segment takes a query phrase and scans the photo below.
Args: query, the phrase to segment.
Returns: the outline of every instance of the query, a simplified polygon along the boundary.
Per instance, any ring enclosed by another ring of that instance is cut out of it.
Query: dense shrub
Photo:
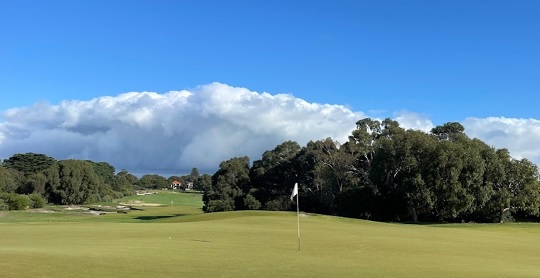
[[[24,210],[30,207],[30,198],[26,195],[21,195],[14,193],[1,193],[0,197],[8,207],[9,210]]]
[[[225,199],[223,200],[211,200],[208,204],[208,205],[203,208],[205,212],[224,211],[230,211],[234,210],[234,203],[232,199]]]
[[[0,211],[5,211],[9,210],[9,206],[5,203],[3,199],[0,199]]]
[[[120,199],[124,197],[125,196],[122,192],[118,191],[113,191],[113,195],[112,198],[115,199]]]
[[[264,209],[266,210],[277,211],[288,210],[291,205],[291,203],[287,197],[282,197],[277,199],[271,200],[265,203],[265,205]]]
[[[33,208],[42,208],[45,206],[46,202],[45,198],[38,194],[31,194],[27,197],[29,197],[30,203],[30,207]]]
[[[253,195],[249,194],[248,193],[244,199],[244,206],[248,209],[253,210],[257,210],[261,208],[261,204]]]

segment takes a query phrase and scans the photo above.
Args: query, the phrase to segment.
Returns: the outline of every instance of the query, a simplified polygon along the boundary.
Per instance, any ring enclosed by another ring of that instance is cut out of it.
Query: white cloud
[[[344,106],[338,105],[311,103],[288,94],[277,94],[259,93],[218,83],[213,83],[190,90],[174,91],[162,94],[150,92],[130,92],[115,96],[105,96],[86,101],[65,101],[58,104],[38,103],[30,107],[15,108],[4,111],[3,116],[4,121],[0,123],[0,158],[6,158],[16,153],[34,152],[47,154],[57,159],[75,158],[109,162],[119,170],[126,169],[133,173],[142,174],[148,173],[181,174],[189,173],[192,167],[196,167],[202,172],[214,173],[221,161],[237,156],[247,155],[252,160],[260,159],[262,153],[287,140],[293,140],[304,146],[309,140],[317,140],[329,137],[344,143],[355,127],[356,121],[369,116],[361,112],[355,112]],[[540,121],[535,119],[490,118],[467,118],[462,123],[468,136],[478,138],[497,148],[507,148],[515,158],[527,158],[538,164],[540,160],[540,148],[536,147],[540,139]],[[428,132],[434,125],[427,116],[419,113],[401,111],[393,115],[403,128]]]
[[[497,148],[505,148],[509,150],[512,156],[518,159],[526,158],[537,164],[540,162],[540,148],[538,148],[538,142],[540,142],[540,121],[536,119],[522,119],[498,117],[478,118],[466,118],[462,123],[468,136],[480,139],[488,144]]]
[[[422,114],[413,112],[403,111],[394,114],[396,121],[400,123],[400,126],[406,129],[411,129],[423,131],[429,133],[434,126],[431,120],[426,116]]]
[[[508,149],[513,157],[517,159],[527,158],[536,164],[540,164],[540,148],[538,148],[538,142],[540,142],[540,120],[497,117],[479,118],[470,117],[461,122],[465,129],[465,133],[472,138],[477,138],[489,145],[499,149],[504,148]],[[428,133],[434,126],[427,116],[418,113],[410,112],[400,112],[395,114],[395,120],[399,122],[401,127],[421,130]]]
[[[5,158],[17,153],[33,152],[46,154],[59,159],[74,158],[109,162],[118,169],[126,169],[135,173],[174,173],[183,174],[196,167],[203,171],[214,171],[221,161],[236,156],[248,155],[252,160],[260,159],[262,153],[287,140],[294,140],[303,145],[309,141],[330,137],[343,142],[355,126],[356,121],[366,116],[360,112],[354,112],[344,106],[327,104],[310,103],[288,94],[277,94],[259,93],[218,83],[198,87],[191,91],[175,91],[162,94],[150,92],[130,92],[113,97],[107,96],[85,101],[65,101],[55,105],[39,103],[29,107],[11,109],[4,112],[4,122],[0,122],[0,156]]]

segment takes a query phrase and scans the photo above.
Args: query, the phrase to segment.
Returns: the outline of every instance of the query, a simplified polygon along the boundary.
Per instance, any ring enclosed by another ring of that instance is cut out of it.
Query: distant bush
[[[30,208],[42,208],[45,206],[46,202],[45,198],[38,194],[30,194],[28,197],[30,201]]]
[[[30,207],[30,198],[26,195],[21,195],[14,193],[3,193],[0,195],[0,199],[2,199],[5,204],[7,204],[9,210],[24,210]]]
[[[244,206],[248,209],[253,210],[257,210],[261,208],[261,204],[253,195],[249,194],[248,193],[244,199]]]
[[[9,210],[9,206],[3,201],[5,200],[0,199],[0,211],[5,211]]]
[[[124,197],[125,196],[122,192],[118,191],[113,191],[113,199],[120,199]]]
[[[205,212],[225,211],[230,211],[234,210],[234,203],[232,199],[226,199],[224,200],[211,200],[208,204],[208,205],[203,208]]]
[[[279,211],[286,210],[290,207],[290,203],[288,200],[288,198],[280,198],[272,200],[271,200],[265,203],[264,209],[266,210],[275,211]]]

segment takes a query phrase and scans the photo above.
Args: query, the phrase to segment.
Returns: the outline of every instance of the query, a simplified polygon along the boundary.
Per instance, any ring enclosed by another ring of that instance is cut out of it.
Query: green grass
[[[300,220],[301,230],[301,251],[297,250],[297,218],[294,212],[267,212],[263,211],[229,212],[206,214],[189,210],[191,206],[176,205],[176,199],[174,207],[152,207],[126,214],[93,216],[76,216],[58,213],[58,219],[50,222],[43,220],[52,216],[39,214],[33,219],[23,213],[0,213],[0,277],[241,277],[540,277],[538,262],[540,255],[540,224],[503,224],[415,225],[382,223],[317,215],[302,216]],[[20,217],[27,222],[7,221],[6,217]]]
[[[170,206],[172,201],[172,205],[192,206],[194,207],[201,208],[203,204],[201,200],[202,194],[195,192],[190,193],[188,192],[162,191],[159,191],[158,190],[159,194],[143,195],[138,195],[128,196],[123,198],[117,201],[125,202],[134,201],[142,201],[146,203],[150,203],[159,204],[167,206]]]
[[[133,223],[138,222],[150,222],[162,219],[181,216],[202,215],[202,210],[203,202],[201,201],[202,195],[198,193],[183,193],[162,191],[157,194],[138,196],[139,195],[125,197],[112,203],[103,203],[102,204],[89,206],[95,209],[111,212],[104,215],[90,215],[87,210],[67,210],[62,206],[55,206],[43,208],[55,213],[38,213],[31,211],[20,211],[0,212],[0,223],[11,223],[44,222],[44,223],[55,222],[118,222],[122,223],[129,222]],[[122,213],[116,213],[116,206],[123,203],[131,204],[135,210],[128,211],[126,214]],[[160,206],[152,206],[158,204]],[[104,207],[109,205],[109,208]]]

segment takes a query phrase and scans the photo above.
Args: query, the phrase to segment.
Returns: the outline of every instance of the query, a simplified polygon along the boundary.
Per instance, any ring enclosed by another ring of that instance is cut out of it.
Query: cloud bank
[[[288,94],[257,93],[244,88],[233,87],[219,83],[213,83],[190,90],[174,91],[162,94],[151,92],[130,92],[115,96],[106,96],[84,101],[78,100],[64,101],[58,104],[38,103],[30,107],[14,108],[3,112],[3,120],[0,124],[0,158],[6,158],[16,153],[36,152],[43,153],[58,159],[85,159],[110,162],[117,170],[124,169],[136,174],[154,173],[168,175],[186,174],[195,166],[202,172],[213,173],[222,161],[235,156],[248,156],[253,160],[260,159],[262,153],[287,140],[293,140],[304,146],[309,140],[318,140],[330,137],[343,143],[354,128],[357,120],[370,116],[362,112],[355,112],[341,105],[311,103]],[[462,121],[468,135],[479,139],[496,148],[507,148],[515,158],[528,158],[536,164],[540,163],[540,150],[536,146],[536,142],[540,142],[540,121],[535,119],[492,118],[468,118]],[[427,132],[434,126],[428,116],[413,112],[402,111],[394,114],[394,118],[405,128],[417,129]]]
[[[34,152],[47,154],[58,159],[74,158],[109,162],[117,168],[136,173],[186,174],[195,166],[201,171],[215,171],[221,161],[237,156],[248,155],[252,160],[261,158],[262,153],[287,140],[294,140],[303,145],[309,141],[330,137],[341,141],[345,140],[355,126],[356,121],[366,116],[360,112],[353,112],[344,106],[338,105],[310,103],[288,94],[277,94],[259,93],[218,83],[198,87],[191,91],[173,91],[163,94],[148,92],[130,92],[113,97],[107,96],[85,101],[75,100],[62,102],[57,105],[39,103],[29,107],[9,109],[3,113],[4,122],[0,123],[0,157],[6,158],[16,153]]]

